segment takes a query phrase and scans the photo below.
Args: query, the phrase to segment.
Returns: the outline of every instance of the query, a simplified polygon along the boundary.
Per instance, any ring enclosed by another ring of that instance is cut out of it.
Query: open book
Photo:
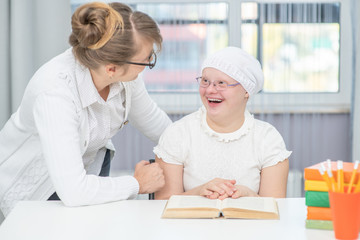
[[[231,218],[264,219],[279,219],[279,215],[277,203],[275,199],[270,197],[242,197],[237,199],[227,198],[223,200],[215,199],[210,199],[200,196],[172,195],[168,201],[162,214],[162,218],[216,218],[220,217]]]

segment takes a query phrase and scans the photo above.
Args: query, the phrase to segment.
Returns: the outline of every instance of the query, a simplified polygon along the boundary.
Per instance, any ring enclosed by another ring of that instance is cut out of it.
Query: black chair
[[[149,193],[149,200],[154,200],[155,198],[155,194],[153,193]],[[149,159],[150,164],[155,162],[155,159]]]

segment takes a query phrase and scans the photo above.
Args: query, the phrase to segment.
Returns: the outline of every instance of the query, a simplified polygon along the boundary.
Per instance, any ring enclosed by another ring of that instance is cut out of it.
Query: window
[[[197,92],[198,86],[195,79],[199,74],[202,62],[207,55],[212,52],[222,48],[228,45],[228,27],[227,10],[228,4],[224,3],[170,3],[155,4],[157,3],[136,4],[131,5],[137,10],[147,13],[154,18],[159,25],[163,39],[163,47],[162,51],[158,56],[158,65],[150,71],[144,71],[144,78],[147,88],[150,93],[172,92]]]
[[[352,52],[350,43],[351,35],[350,1],[318,1],[309,3],[305,1],[293,1],[289,3],[285,1],[278,1],[274,4],[270,1],[242,2],[241,46],[259,59],[263,67],[265,79],[264,89],[261,94],[256,95],[249,104],[253,111],[290,112],[346,112],[350,111],[351,61]]]
[[[160,107],[170,113],[179,112],[192,112],[202,105],[198,96],[195,78],[200,75],[201,65],[206,56],[228,45],[241,47],[258,58],[263,67],[265,78],[265,83],[263,91],[251,98],[248,107],[253,112],[282,112],[286,111],[295,112],[340,112],[349,111],[350,107],[351,61],[351,35],[350,0],[343,0],[331,1],[319,0],[312,2],[301,0],[295,0],[290,2],[283,0],[272,1],[264,0],[251,1],[232,0],[216,1],[200,0],[195,1],[187,0],[167,1],[159,0],[131,0],[122,2],[130,4],[133,8],[147,13],[157,21],[164,38],[163,49],[158,58],[157,66],[151,70],[144,70],[144,80],[150,94]],[[73,5],[86,2],[86,0],[72,0]]]
[[[339,91],[339,62],[340,20],[339,16],[340,12],[340,3],[258,3],[248,2],[242,4],[242,23],[241,27],[242,43],[242,48],[251,53],[262,62],[265,77],[264,92],[324,92],[333,93]]]

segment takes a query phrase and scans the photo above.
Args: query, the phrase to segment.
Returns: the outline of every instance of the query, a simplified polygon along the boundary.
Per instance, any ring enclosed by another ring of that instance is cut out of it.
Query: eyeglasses
[[[200,87],[205,88],[209,87],[212,83],[217,91],[222,91],[227,89],[228,87],[235,86],[239,85],[241,83],[229,84],[227,82],[219,80],[215,81],[212,82],[202,77],[197,77],[196,79],[199,84]]]
[[[150,70],[151,69],[155,66],[157,60],[157,56],[155,52],[154,53],[154,50],[149,58],[149,63],[140,63],[128,61],[122,61],[125,63],[130,64],[144,66],[148,66]]]

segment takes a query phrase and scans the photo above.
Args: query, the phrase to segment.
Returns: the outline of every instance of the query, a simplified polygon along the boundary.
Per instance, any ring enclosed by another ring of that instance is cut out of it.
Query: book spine
[[[304,185],[304,190],[307,191],[316,191],[327,192],[328,190],[328,188],[325,182],[326,181],[310,180],[305,180]],[[350,184],[344,184],[345,187],[349,185]]]
[[[331,212],[330,208],[320,207],[312,207],[308,206],[307,209],[307,219],[310,220],[332,220]]]
[[[321,207],[329,208],[330,206],[329,201],[328,192],[312,191],[306,191],[305,196],[305,202],[306,206]]]
[[[316,229],[329,230],[333,230],[333,223],[332,221],[324,220],[306,220],[306,228],[311,229]]]
[[[304,186],[305,191],[316,191],[327,192],[328,190],[328,188],[325,182],[325,181],[306,180],[305,179]]]
[[[304,169],[304,179],[307,180],[312,180],[323,181],[323,179],[320,173],[319,174],[320,164],[321,163],[308,167]],[[351,178],[352,172],[353,166],[354,168],[354,163],[349,162],[345,162],[343,163],[344,175],[344,183],[349,183]],[[332,161],[332,173],[335,179],[337,179],[337,167],[336,162]],[[359,177],[360,173],[360,168],[359,168],[355,178],[355,183]],[[322,162],[325,163],[326,165],[326,162]]]
[[[323,181],[323,179],[321,175],[317,169],[305,168],[304,171],[304,179],[307,180],[312,180]]]

